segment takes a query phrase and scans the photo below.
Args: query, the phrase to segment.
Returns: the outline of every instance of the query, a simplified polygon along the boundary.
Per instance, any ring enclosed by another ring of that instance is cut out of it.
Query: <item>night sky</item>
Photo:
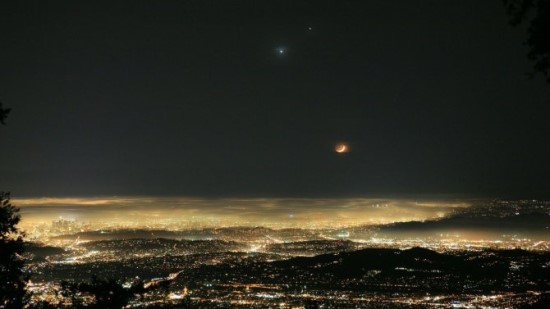
[[[4,1],[0,2],[0,101],[12,110],[5,126],[0,128],[0,189],[11,191],[14,196],[73,196],[138,195],[228,197],[248,196],[279,197],[464,196],[536,198],[550,195],[550,86],[540,76],[529,80],[525,29],[510,27],[501,0],[260,1]],[[351,151],[340,155],[333,150],[338,142],[347,142]]]

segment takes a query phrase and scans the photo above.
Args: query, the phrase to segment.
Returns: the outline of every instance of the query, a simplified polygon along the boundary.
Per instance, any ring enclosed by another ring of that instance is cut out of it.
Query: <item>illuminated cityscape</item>
[[[33,222],[32,229],[27,228],[29,243],[27,253],[29,260],[27,271],[33,276],[29,285],[33,302],[45,301],[67,307],[71,301],[60,294],[62,281],[84,282],[95,276],[102,278],[118,278],[127,286],[139,278],[149,287],[162,283],[164,287],[145,292],[129,304],[138,307],[159,305],[168,306],[242,307],[289,308],[308,305],[332,308],[356,306],[426,307],[509,307],[534,303],[550,289],[550,202],[531,200],[415,201],[401,200],[341,200],[341,204],[374,210],[385,208],[391,215],[391,209],[412,203],[432,211],[418,211],[428,217],[418,221],[365,224],[364,218],[357,217],[354,221],[328,223],[322,220],[302,227],[292,221],[308,215],[305,211],[280,221],[272,220],[268,227],[255,225],[250,218],[232,223],[210,216],[208,222],[216,222],[214,227],[190,218],[169,216],[160,209],[155,209],[155,219],[146,223],[122,221],[110,211],[105,217],[96,209],[98,202],[93,199],[63,200],[63,207],[55,200],[19,200],[24,215],[33,219],[31,204],[56,205],[56,209],[67,216],[40,223]],[[289,205],[295,206],[296,200],[240,200],[241,207],[253,203],[272,204],[271,212],[287,211]],[[149,201],[136,198],[124,208],[125,214]],[[202,200],[198,204],[236,204],[233,200],[214,201]],[[322,201],[302,199],[303,209],[310,205],[321,205]],[[163,202],[189,205],[189,200],[172,198]],[[121,199],[106,199],[102,203],[110,208]],[[93,211],[94,220],[86,220],[86,211]],[[174,212],[187,211],[168,206]],[[313,214],[319,210],[309,206]]]

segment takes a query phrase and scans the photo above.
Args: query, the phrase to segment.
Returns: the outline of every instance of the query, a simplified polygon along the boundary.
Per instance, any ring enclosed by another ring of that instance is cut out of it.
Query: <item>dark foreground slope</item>
[[[544,291],[550,289],[550,255],[518,250],[488,251],[453,254],[442,254],[422,248],[413,248],[408,250],[388,249],[368,249],[356,251],[322,255],[308,258],[295,258],[283,261],[255,263],[245,267],[220,265],[204,266],[189,272],[180,279],[182,284],[197,286],[207,282],[232,282],[269,284],[284,287],[289,291],[316,290],[345,290],[361,292],[398,293],[442,293],[446,294],[507,292]]]

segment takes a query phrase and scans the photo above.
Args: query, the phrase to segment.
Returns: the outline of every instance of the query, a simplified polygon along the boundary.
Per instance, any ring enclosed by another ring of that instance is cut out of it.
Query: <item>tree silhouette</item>
[[[9,308],[21,308],[23,304],[23,299],[25,295],[25,290],[27,278],[24,277],[23,271],[24,261],[22,257],[23,249],[23,242],[22,235],[16,226],[21,218],[18,213],[19,209],[10,204],[10,194],[5,192],[0,192],[0,286],[0,307]]]
[[[528,58],[534,62],[534,74],[539,73],[543,74],[549,84],[550,82],[550,0],[503,0],[507,13],[510,17],[510,22],[514,27],[527,21],[528,25],[528,37],[524,44],[529,47]]]
[[[143,294],[146,290],[141,280],[137,280],[132,283],[130,287],[126,288],[119,282],[115,279],[110,279],[106,280],[93,276],[90,282],[74,283],[65,281],[61,283],[62,296],[70,299],[71,307],[74,308],[85,308],[118,309],[125,307],[136,295]],[[94,302],[85,304],[82,300],[82,296],[86,295],[92,296]]]
[[[11,109],[9,108],[2,108],[2,102],[0,102],[0,124],[5,125],[5,120]]]
[[[19,209],[14,206],[10,203],[10,192],[0,192],[0,307],[5,308],[21,308],[23,305],[23,299],[25,295],[27,278],[24,277],[23,271],[24,261],[22,257],[23,249],[24,251],[22,234],[17,227],[20,220]],[[11,109],[3,108],[0,101],[0,124],[5,124],[5,120]]]

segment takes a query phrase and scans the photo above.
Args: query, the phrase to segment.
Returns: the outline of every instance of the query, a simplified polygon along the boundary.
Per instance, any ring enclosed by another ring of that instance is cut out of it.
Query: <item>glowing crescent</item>
[[[336,150],[336,152],[340,153],[344,153],[347,149],[347,146],[343,144],[341,144],[337,146],[335,150]]]

